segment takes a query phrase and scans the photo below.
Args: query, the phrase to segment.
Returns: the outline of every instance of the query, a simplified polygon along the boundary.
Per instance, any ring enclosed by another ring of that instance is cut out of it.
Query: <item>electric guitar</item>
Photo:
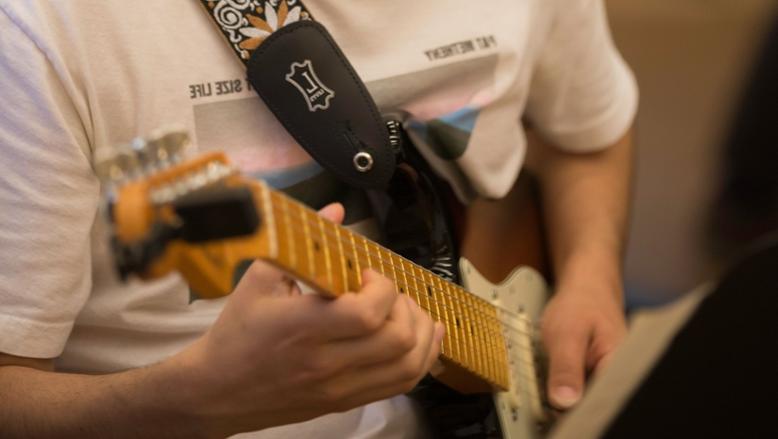
[[[463,257],[459,263],[463,286],[454,284],[348,229],[325,220],[314,211],[257,180],[244,177],[231,166],[223,153],[213,151],[185,161],[181,156],[189,137],[184,133],[171,133],[118,149],[95,165],[103,184],[106,204],[113,231],[113,244],[117,267],[123,277],[133,274],[149,280],[177,271],[201,297],[214,298],[230,294],[235,283],[236,268],[246,261],[261,259],[277,266],[325,297],[334,299],[346,292],[359,290],[363,268],[372,268],[392,280],[398,293],[408,295],[435,320],[443,323],[446,329],[440,359],[444,368],[435,378],[460,393],[492,393],[503,437],[511,439],[539,437],[546,418],[536,324],[549,293],[543,277],[532,267],[515,268],[503,283],[493,284]]]

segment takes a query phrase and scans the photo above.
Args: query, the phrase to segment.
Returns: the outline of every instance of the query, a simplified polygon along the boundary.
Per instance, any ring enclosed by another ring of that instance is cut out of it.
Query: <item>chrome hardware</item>
[[[105,188],[109,190],[118,185],[122,185],[139,177],[144,174],[154,172],[165,168],[178,162],[190,143],[189,135],[184,131],[166,131],[158,130],[147,138],[139,137],[134,139],[128,144],[115,147],[98,148],[95,153],[94,166],[95,172]]]
[[[386,125],[388,130],[389,135],[388,138],[390,146],[396,151],[398,150],[401,144],[401,124],[396,120],[391,119],[386,121]]]
[[[353,158],[353,163],[355,167],[358,171],[363,173],[368,171],[372,169],[374,161],[371,155],[367,152],[361,151],[356,154]]]
[[[184,151],[191,144],[189,135],[186,131],[180,130],[155,130],[147,139],[146,147],[154,160],[161,164],[174,164],[180,160],[180,156]]]
[[[95,171],[100,181],[107,186],[120,185],[125,183],[138,177],[141,171],[141,166],[134,150],[128,144],[113,148],[97,148],[95,155]]]

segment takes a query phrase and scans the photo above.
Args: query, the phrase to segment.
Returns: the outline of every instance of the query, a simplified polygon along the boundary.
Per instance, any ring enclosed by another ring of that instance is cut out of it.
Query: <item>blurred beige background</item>
[[[702,239],[709,201],[715,189],[719,172],[718,154],[744,79],[776,4],[775,0],[606,0],[614,37],[624,56],[635,72],[641,88],[641,102],[637,125],[638,158],[633,215],[627,257],[626,282],[631,304],[647,304],[661,302],[692,288],[712,275],[713,262],[705,250]]]

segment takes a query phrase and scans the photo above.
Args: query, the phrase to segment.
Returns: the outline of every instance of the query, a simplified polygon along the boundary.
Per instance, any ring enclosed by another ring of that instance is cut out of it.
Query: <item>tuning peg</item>
[[[137,178],[141,171],[141,167],[136,154],[132,147],[128,145],[123,145],[116,147],[111,147],[97,148],[95,155],[95,171],[100,181],[107,186],[114,186],[123,184],[133,179]]]
[[[144,137],[136,137],[131,141],[129,145],[136,157],[144,174],[149,174],[154,172],[157,168],[158,161],[155,156],[156,151],[151,150],[147,141]]]
[[[190,144],[190,139],[187,131],[164,129],[159,129],[154,131],[147,137],[138,137],[131,142],[131,146],[135,152],[141,165],[146,173],[150,174],[168,167],[178,162],[187,149]]]
[[[191,143],[189,135],[186,131],[180,130],[160,129],[152,132],[146,139],[146,148],[150,156],[152,156],[157,163],[157,165],[162,167],[179,162],[181,158],[186,152]]]

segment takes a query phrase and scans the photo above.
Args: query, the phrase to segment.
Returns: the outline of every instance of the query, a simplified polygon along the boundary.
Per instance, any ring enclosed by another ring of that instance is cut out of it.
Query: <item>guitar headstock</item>
[[[215,260],[207,254],[228,239],[257,235],[260,226],[257,198],[258,185],[244,179],[230,164],[222,152],[210,152],[191,158],[187,157],[190,141],[187,132],[173,131],[135,139],[129,144],[103,151],[96,157],[95,170],[102,183],[105,206],[112,231],[112,244],[117,267],[122,278],[135,274],[145,278],[159,277],[174,270],[180,271],[186,276],[214,278],[214,273],[207,273],[224,264],[225,260]],[[207,296],[228,294],[221,280],[218,289],[212,280],[202,286]],[[233,273],[228,273],[217,277],[229,277]]]

